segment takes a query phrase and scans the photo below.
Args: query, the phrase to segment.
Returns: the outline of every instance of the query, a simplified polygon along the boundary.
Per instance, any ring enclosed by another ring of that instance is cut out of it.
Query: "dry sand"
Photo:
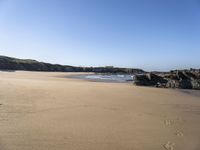
[[[52,73],[30,72],[0,72],[0,150],[166,150],[200,150],[200,99],[199,94],[192,95],[191,92],[180,92],[179,90],[161,89],[142,87],[137,87],[130,84],[116,83],[89,82],[76,79],[61,78],[58,76],[63,76],[71,73]]]

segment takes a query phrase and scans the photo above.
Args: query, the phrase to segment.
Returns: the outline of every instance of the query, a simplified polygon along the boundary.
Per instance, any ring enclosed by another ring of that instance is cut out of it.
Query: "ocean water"
[[[108,82],[126,82],[133,81],[133,75],[112,74],[87,74],[89,75],[85,74],[83,75],[79,75],[75,76],[75,78],[84,79],[93,81]]]

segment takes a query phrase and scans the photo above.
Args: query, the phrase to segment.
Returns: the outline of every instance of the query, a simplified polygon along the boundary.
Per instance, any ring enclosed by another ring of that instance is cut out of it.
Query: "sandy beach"
[[[199,91],[182,91],[170,89],[163,89],[133,86],[132,84],[118,83],[91,82],[82,80],[62,77],[73,73],[26,72],[22,70],[15,72],[0,72],[0,150],[200,150],[200,96]]]

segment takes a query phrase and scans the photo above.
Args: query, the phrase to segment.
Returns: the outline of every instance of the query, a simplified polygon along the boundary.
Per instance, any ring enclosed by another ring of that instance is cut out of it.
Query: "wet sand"
[[[192,93],[182,92],[178,90],[141,87],[137,87],[130,84],[116,83],[92,82],[69,78],[63,78],[63,76],[74,74],[72,73],[12,72],[0,72],[0,150],[163,150],[196,150],[200,149],[200,103],[199,90],[194,96]]]

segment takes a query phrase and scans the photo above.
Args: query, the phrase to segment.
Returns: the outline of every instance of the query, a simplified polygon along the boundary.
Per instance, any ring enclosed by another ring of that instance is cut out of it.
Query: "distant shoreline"
[[[11,71],[19,70],[26,71],[34,71],[53,72],[86,72],[105,73],[118,73],[133,74],[142,73],[146,72],[142,70],[143,69],[131,68],[124,68],[111,66],[99,67],[80,67],[67,65],[53,64],[30,59],[21,59],[10,57],[4,56],[0,56],[0,70]]]

